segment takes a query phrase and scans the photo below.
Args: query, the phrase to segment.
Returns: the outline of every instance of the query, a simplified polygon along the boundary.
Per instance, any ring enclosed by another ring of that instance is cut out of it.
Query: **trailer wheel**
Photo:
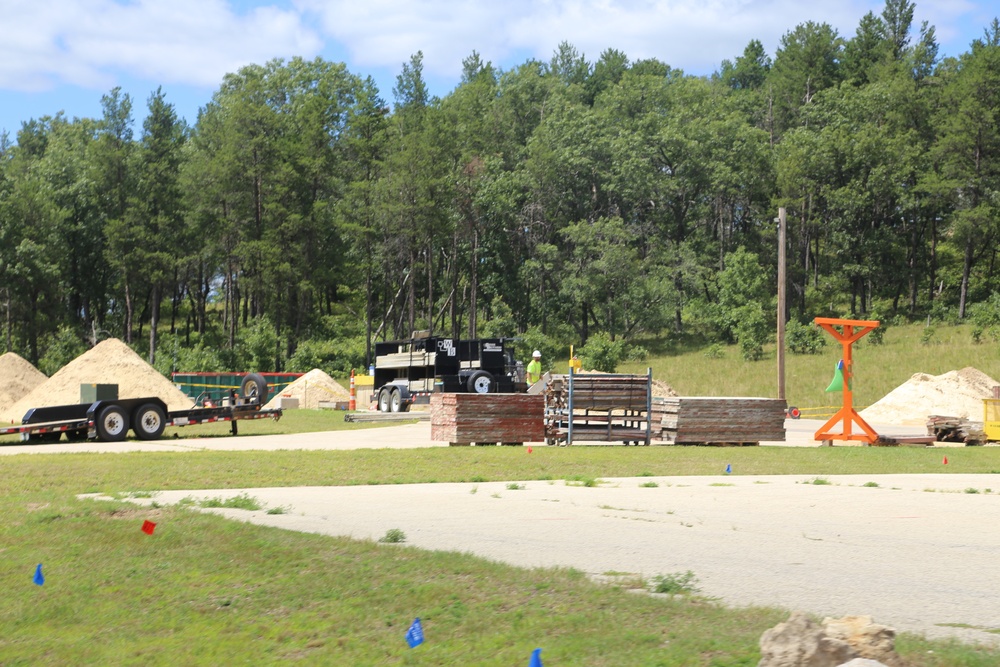
[[[387,388],[382,388],[378,394],[378,408],[380,412],[387,413],[390,409],[390,398],[391,390]]]
[[[114,442],[123,441],[126,437],[129,427],[129,418],[127,413],[122,407],[115,405],[111,405],[104,408],[101,412],[96,424],[96,429],[100,440],[108,442]]]
[[[468,391],[471,393],[485,394],[494,391],[494,378],[489,372],[481,370],[472,374],[469,378],[467,385]]]
[[[245,376],[241,384],[240,391],[240,395],[245,399],[256,399],[257,404],[262,406],[266,403],[268,395],[268,385],[266,379],[261,375],[256,373],[252,373]]]
[[[166,416],[163,410],[157,405],[153,403],[147,403],[136,409],[132,416],[133,431],[140,440],[156,440],[160,438],[164,430],[166,423]]]
[[[402,411],[403,405],[401,392],[397,389],[392,389],[389,400],[389,404],[391,412],[397,413]]]

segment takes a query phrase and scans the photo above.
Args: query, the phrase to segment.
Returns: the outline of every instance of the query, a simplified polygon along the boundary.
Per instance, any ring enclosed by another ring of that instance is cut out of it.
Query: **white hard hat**
[[[533,358],[537,357],[538,358],[542,357],[541,356],[541,352],[539,350],[535,350],[532,355]]]

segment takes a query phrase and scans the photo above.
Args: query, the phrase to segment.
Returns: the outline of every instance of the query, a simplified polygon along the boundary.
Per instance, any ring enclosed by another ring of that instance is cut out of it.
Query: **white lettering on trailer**
[[[483,350],[487,352],[497,352],[502,351],[502,347],[495,343],[488,342],[484,344]]]
[[[451,357],[455,356],[454,344],[452,339],[438,340],[438,348],[439,350],[447,352],[447,355]]]

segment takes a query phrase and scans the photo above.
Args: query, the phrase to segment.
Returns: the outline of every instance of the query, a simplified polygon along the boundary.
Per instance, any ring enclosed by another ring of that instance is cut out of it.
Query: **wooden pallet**
[[[430,396],[431,440],[449,442],[452,446],[478,444],[519,444],[544,441],[544,397],[524,394],[490,394],[438,393]]]
[[[786,404],[782,399],[739,397],[668,397],[657,401],[654,410],[660,420],[661,436],[664,440],[677,444],[756,444],[762,441],[785,441],[784,425]]]
[[[652,434],[650,426],[651,372],[646,375],[588,374],[557,375],[549,378],[544,391],[545,401],[546,440],[551,443],[596,442],[616,442],[649,444]]]

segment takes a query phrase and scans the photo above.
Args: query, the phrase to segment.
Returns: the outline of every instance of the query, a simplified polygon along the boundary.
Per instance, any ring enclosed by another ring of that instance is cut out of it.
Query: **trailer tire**
[[[158,440],[161,436],[164,430],[166,423],[166,415],[161,407],[153,403],[148,403],[142,405],[135,410],[132,417],[132,423],[133,431],[140,440]]]
[[[495,381],[492,375],[488,371],[478,370],[469,377],[467,384],[468,393],[486,394],[495,391]]]
[[[125,440],[129,427],[129,417],[127,412],[121,407],[117,405],[111,405],[102,409],[96,423],[96,429],[100,440],[108,442],[117,442]]]
[[[378,408],[379,412],[385,413],[389,412],[391,391],[389,388],[382,388],[378,394]]]
[[[257,404],[262,406],[267,402],[268,394],[268,385],[266,379],[261,375],[257,373],[250,373],[243,378],[240,388],[240,396],[246,400],[257,399]]]
[[[392,389],[389,399],[389,405],[391,412],[398,413],[403,411],[403,402],[401,392],[397,389]]]

